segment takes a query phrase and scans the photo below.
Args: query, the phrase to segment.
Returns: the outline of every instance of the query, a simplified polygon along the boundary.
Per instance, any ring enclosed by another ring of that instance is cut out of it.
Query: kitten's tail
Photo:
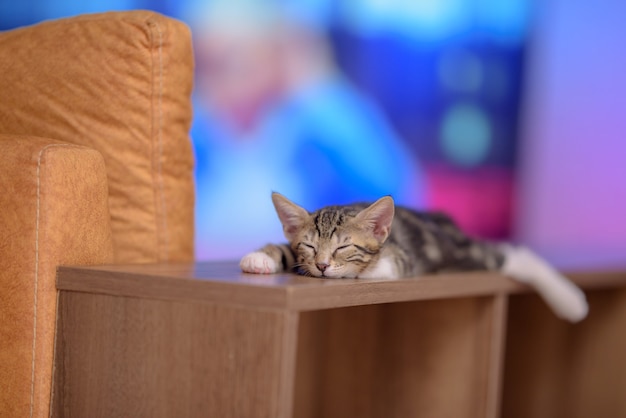
[[[584,292],[573,283],[557,271],[543,259],[527,248],[508,245],[501,246],[505,259],[501,269],[502,273],[513,279],[529,285],[534,288],[555,313],[558,317],[573,322],[577,322],[585,318],[588,312],[588,306]]]

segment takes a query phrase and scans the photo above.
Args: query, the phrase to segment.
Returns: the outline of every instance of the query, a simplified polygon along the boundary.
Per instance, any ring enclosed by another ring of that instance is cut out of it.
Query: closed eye
[[[309,244],[301,242],[299,245],[306,247],[312,250],[316,255],[317,251],[315,247]]]
[[[334,251],[333,253],[333,257],[338,251],[345,249],[346,249],[352,246],[352,244],[348,244],[350,245],[345,245],[337,247]]]

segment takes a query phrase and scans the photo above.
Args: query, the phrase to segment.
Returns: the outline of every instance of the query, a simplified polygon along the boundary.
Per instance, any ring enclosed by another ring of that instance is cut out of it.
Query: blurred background
[[[311,211],[324,205],[376,199],[391,194],[398,203],[421,209],[440,209],[449,212],[472,236],[526,243],[564,268],[625,266],[626,262],[626,27],[626,2],[619,0],[578,0],[181,0],[30,0],[23,2],[0,1],[0,31],[49,19],[110,10],[150,9],[185,21],[192,29],[196,61],[192,138],[196,155],[196,250],[198,260],[235,259],[265,243],[285,241],[269,197],[276,190]]]

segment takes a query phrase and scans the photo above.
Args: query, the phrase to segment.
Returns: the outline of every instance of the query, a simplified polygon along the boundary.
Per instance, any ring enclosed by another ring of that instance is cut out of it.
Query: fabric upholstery
[[[57,265],[191,261],[193,257],[194,198],[192,153],[189,136],[193,66],[190,32],[184,24],[156,13],[139,11],[88,15],[52,21],[0,33],[0,417],[48,417],[50,409],[57,293],[54,285]]]
[[[100,151],[105,160],[110,192],[109,200],[116,262],[133,263],[164,261],[189,261],[193,259],[193,203],[192,156],[189,132],[191,117],[190,97],[193,77],[193,60],[189,29],[182,23],[152,12],[139,11],[88,15],[46,22],[32,26],[0,33],[0,133],[20,134],[51,138],[61,142],[83,145]]]
[[[54,330],[56,306],[55,272],[58,264],[100,264],[113,262],[113,250],[108,203],[107,179],[103,158],[97,151],[48,139],[0,135],[0,258],[2,265],[0,274],[0,416],[15,417],[47,417],[50,399]]]

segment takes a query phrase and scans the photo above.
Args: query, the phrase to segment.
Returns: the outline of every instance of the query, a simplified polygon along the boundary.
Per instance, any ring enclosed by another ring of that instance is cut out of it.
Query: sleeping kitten
[[[588,309],[584,293],[528,248],[494,244],[469,238],[443,213],[419,212],[395,206],[392,197],[383,197],[371,205],[363,204],[325,207],[311,214],[278,193],[272,193],[272,199],[289,244],[277,245],[270,244],[241,258],[240,266],[245,273],[269,274],[287,271],[313,277],[392,279],[416,276],[443,271],[497,270],[512,278],[534,287],[559,317],[574,322],[581,320],[586,316]]]

